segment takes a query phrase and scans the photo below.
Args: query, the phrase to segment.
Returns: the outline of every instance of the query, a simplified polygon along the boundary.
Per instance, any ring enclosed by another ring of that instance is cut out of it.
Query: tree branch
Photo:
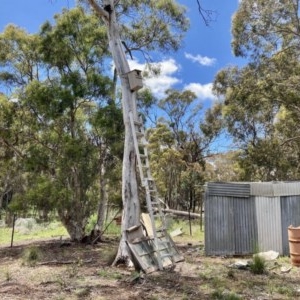
[[[205,9],[201,6],[200,1],[201,0],[197,0],[198,8],[198,10],[206,26],[209,26],[210,23],[216,20],[212,17],[215,15],[216,15],[216,11],[208,10]]]
[[[280,146],[284,146],[283,145],[298,139],[300,139],[300,136],[296,136],[291,138],[285,140],[285,141],[282,142]]]

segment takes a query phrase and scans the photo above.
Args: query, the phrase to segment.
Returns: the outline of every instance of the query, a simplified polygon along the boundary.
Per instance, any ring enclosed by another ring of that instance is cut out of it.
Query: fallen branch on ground
[[[75,260],[61,261],[55,260],[43,262],[39,262],[38,265],[51,265],[68,264],[74,264],[79,262],[82,263],[91,263],[92,261],[92,259],[87,259],[89,260],[83,260],[81,261]]]

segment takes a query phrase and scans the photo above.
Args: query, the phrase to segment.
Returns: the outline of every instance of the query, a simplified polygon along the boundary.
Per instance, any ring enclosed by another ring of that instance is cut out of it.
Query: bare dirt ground
[[[0,247],[0,299],[26,300],[45,299],[74,299],[113,300],[117,299],[132,300],[136,299],[143,300],[170,299],[174,300],[199,299],[222,299],[226,300],[243,299],[263,300],[268,299],[300,299],[300,269],[293,266],[289,272],[285,271],[291,268],[288,258],[280,259],[268,266],[267,274],[260,275],[254,275],[249,269],[243,270],[228,267],[239,258],[205,257],[203,253],[203,245],[196,245],[177,243],[178,249],[185,258],[185,261],[177,264],[175,270],[169,271],[156,272],[149,274],[138,273],[123,266],[111,267],[109,265],[119,241],[115,239],[109,239],[96,245],[78,245],[72,244],[62,247],[60,241],[56,240],[33,242],[11,247]],[[31,262],[28,258],[28,252],[33,255]]]

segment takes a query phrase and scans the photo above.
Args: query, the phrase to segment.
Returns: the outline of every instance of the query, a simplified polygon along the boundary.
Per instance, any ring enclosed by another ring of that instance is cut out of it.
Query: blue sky
[[[217,72],[226,66],[240,64],[243,62],[232,55],[230,44],[231,40],[231,34],[230,29],[232,16],[238,6],[238,0],[225,1],[215,0],[200,0],[204,8],[216,11],[216,20],[207,27],[204,23],[199,14],[196,0],[179,0],[180,3],[188,7],[188,13],[191,23],[191,27],[185,38],[183,48],[176,54],[172,53],[163,57],[153,57],[154,61],[161,64],[162,72],[160,77],[152,79],[146,81],[145,84],[151,87],[157,96],[162,96],[165,89],[170,88],[188,88],[192,90],[197,94],[199,101],[203,102],[206,106],[214,100],[211,91],[211,84]],[[0,29],[2,32],[7,24],[12,23],[24,28],[28,31],[33,33],[38,31],[39,27],[43,22],[52,18],[54,14],[60,12],[63,7],[72,8],[76,0],[1,0],[0,5]],[[135,61],[130,61],[132,68],[136,68],[143,69],[144,62],[135,57]]]
[[[214,78],[218,71],[227,66],[232,65],[242,65],[244,61],[233,56],[231,49],[231,22],[232,16],[238,7],[239,0],[222,1],[218,0],[199,0],[203,6],[205,8],[216,12],[215,21],[208,26],[205,25],[198,11],[197,0],[179,0],[178,2],[184,5],[188,8],[188,15],[192,26],[186,35],[183,46],[178,52],[158,57],[152,57],[154,62],[160,64],[161,68],[161,73],[158,77],[144,80],[144,84],[152,89],[152,92],[159,98],[164,96],[164,91],[169,88],[184,89],[189,89],[195,92],[197,96],[197,104],[202,105],[204,114],[206,108],[210,107],[215,100],[211,90]],[[12,23],[21,27],[32,33],[38,32],[40,25],[47,20],[52,20],[54,14],[61,12],[62,8],[72,8],[75,4],[76,0],[0,0],[0,31],[2,32],[7,24]],[[214,143],[213,148],[217,151],[225,151],[232,147],[231,141],[226,138],[222,137]],[[130,68],[143,70],[145,62],[133,52],[134,60],[129,60]]]

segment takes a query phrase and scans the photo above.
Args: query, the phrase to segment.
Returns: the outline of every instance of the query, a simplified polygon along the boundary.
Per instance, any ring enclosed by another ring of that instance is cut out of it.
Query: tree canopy
[[[222,111],[227,129],[234,138],[239,148],[243,149],[240,158],[240,162],[245,171],[245,180],[290,180],[299,178],[299,162],[298,158],[299,140],[299,128],[297,124],[299,119],[299,57],[298,53],[299,45],[299,1],[292,0],[278,1],[241,1],[238,10],[234,16],[232,26],[233,39],[232,45],[235,55],[249,58],[249,63],[242,68],[230,67],[220,71],[217,75],[214,84],[214,91],[223,98],[224,102]]]
[[[99,191],[98,178],[100,170],[104,165],[99,164],[100,154],[104,156],[103,152],[117,153],[108,149],[114,147],[112,142],[113,136],[108,137],[107,130],[112,127],[108,126],[109,120],[116,124],[118,134],[123,134],[117,121],[122,119],[115,104],[110,104],[112,81],[105,74],[105,58],[108,57],[106,32],[100,24],[98,18],[86,15],[81,7],[55,15],[55,24],[44,23],[39,34],[29,34],[16,26],[10,24],[0,36],[1,51],[1,83],[11,91],[2,101],[3,125],[7,129],[8,135],[1,134],[1,146],[18,157],[19,167],[22,171],[23,190],[18,198],[15,187],[12,206],[16,209],[25,209],[32,206],[47,213],[55,208],[73,240],[79,240],[84,236],[88,218],[95,212],[99,197],[95,191]],[[100,122],[100,114],[106,110],[106,124]],[[93,126],[101,124],[101,132]],[[98,148],[102,146],[102,153]],[[14,96],[14,101],[10,100]]]

